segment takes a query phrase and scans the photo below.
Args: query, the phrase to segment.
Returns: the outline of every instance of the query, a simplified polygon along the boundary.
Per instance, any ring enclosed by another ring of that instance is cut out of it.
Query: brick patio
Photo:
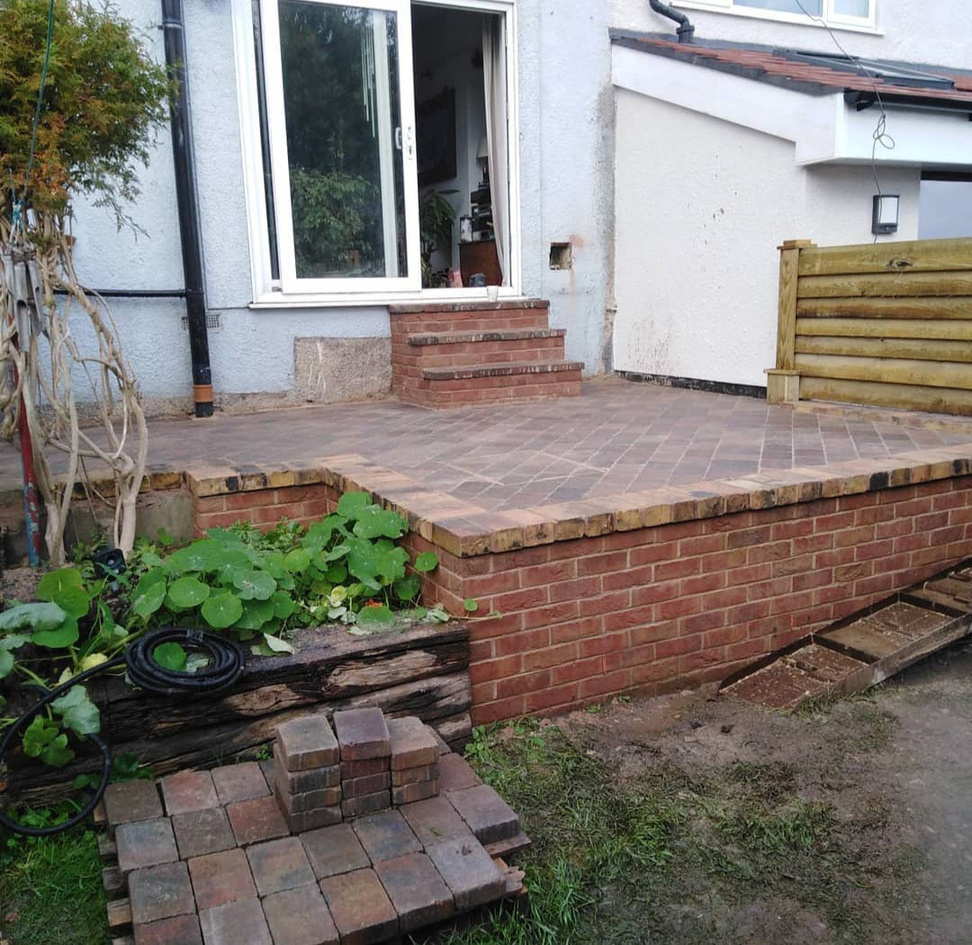
[[[446,750],[416,719],[388,719],[388,730],[378,708],[335,714],[336,742],[322,714],[293,719],[278,731],[277,762],[243,763],[208,771],[186,770],[159,780],[123,782],[108,786],[104,811],[109,838],[102,843],[102,856],[111,863],[104,871],[112,933],[133,936],[113,940],[142,945],[372,945],[450,920],[473,909],[511,899],[524,902],[523,874],[501,858],[529,845],[516,816],[491,787],[482,784],[463,758]],[[340,741],[340,765],[359,764],[381,750],[386,769],[433,756],[437,779],[435,796],[387,809],[309,829],[298,829],[279,786],[289,767],[309,771],[337,762]],[[377,718],[385,744],[368,746],[364,722],[372,726]]]
[[[569,400],[433,412],[392,402],[308,408],[209,421],[167,421],[153,424],[151,489],[182,488],[190,494],[197,532],[245,518],[266,526],[283,516],[307,522],[332,508],[342,492],[362,488],[408,517],[412,550],[436,550],[442,566],[424,581],[424,596],[462,614],[464,598],[476,599],[480,615],[501,614],[471,622],[471,672],[475,723],[577,706],[631,690],[655,693],[723,678],[753,660],[972,554],[972,423],[891,415],[862,408],[801,412],[751,399],[603,379],[585,383],[583,397]]]

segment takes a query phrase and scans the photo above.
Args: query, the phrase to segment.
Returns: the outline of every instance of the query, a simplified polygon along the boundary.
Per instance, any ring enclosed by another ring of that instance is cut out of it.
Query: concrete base
[[[294,342],[295,386],[296,399],[303,402],[330,403],[353,401],[383,396],[390,392],[392,380],[390,338],[297,338]]]

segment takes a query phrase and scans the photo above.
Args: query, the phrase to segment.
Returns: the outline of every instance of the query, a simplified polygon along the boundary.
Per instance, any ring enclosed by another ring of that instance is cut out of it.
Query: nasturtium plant
[[[283,522],[265,536],[249,524],[209,530],[206,537],[166,556],[144,554],[142,561],[147,566],[131,597],[131,619],[144,626],[172,624],[227,632],[246,642],[251,640],[256,652],[268,654],[290,651],[285,634],[300,627],[336,621],[352,626],[363,625],[370,633],[393,625],[396,611],[414,609],[422,588],[419,574],[433,571],[439,561],[432,552],[423,552],[411,564],[408,551],[395,542],[407,532],[407,522],[399,513],[380,507],[364,491],[343,494],[334,513],[304,529],[297,523]]]
[[[45,575],[37,587],[38,603],[18,605],[0,613],[0,679],[16,673],[38,685],[57,686],[121,653],[133,638],[153,627],[168,625],[224,632],[249,643],[254,654],[276,656],[295,652],[287,636],[298,628],[338,622],[357,634],[379,633],[395,626],[399,612],[408,612],[414,619],[449,620],[445,610],[418,607],[422,578],[439,565],[432,552],[422,552],[411,562],[408,551],[396,542],[408,531],[404,516],[378,506],[366,492],[344,494],[335,512],[307,527],[283,521],[266,535],[247,523],[209,530],[206,537],[168,554],[165,542],[139,546],[122,575],[97,576],[89,563],[60,569]],[[82,681],[59,697],[27,727],[23,735],[24,753],[53,765],[65,765],[76,756],[69,739],[98,733],[100,716]],[[151,656],[160,667],[177,672],[197,672],[207,664],[207,657],[171,641],[156,646]],[[51,665],[53,682],[47,683],[21,657],[25,647]]]

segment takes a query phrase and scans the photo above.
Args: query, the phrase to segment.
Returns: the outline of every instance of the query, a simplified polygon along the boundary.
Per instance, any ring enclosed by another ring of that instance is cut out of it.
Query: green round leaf
[[[165,576],[159,572],[149,572],[138,583],[132,597],[131,608],[134,613],[143,619],[147,619],[162,607],[166,594]]]
[[[408,560],[408,553],[404,548],[394,547],[388,550],[380,552],[377,558],[377,570],[384,584],[388,584],[405,577],[405,565]]]
[[[271,575],[264,571],[243,571],[235,573],[232,581],[233,585],[238,591],[239,598],[243,600],[268,600],[276,589],[276,582]]]
[[[368,493],[362,492],[350,492],[344,494],[338,502],[337,511],[339,515],[352,519],[356,519],[361,510],[372,505],[372,498]]]
[[[58,628],[52,630],[36,631],[31,635],[31,642],[41,647],[56,649],[71,646],[79,639],[78,621],[74,618],[66,618]]]
[[[168,589],[167,598],[170,605],[176,609],[185,610],[201,605],[210,595],[210,588],[202,582],[190,576],[185,576],[173,582]]]
[[[53,593],[53,600],[68,616],[78,618],[84,617],[90,609],[91,597],[82,587],[67,587]]]
[[[439,562],[437,555],[433,552],[428,551],[418,554],[413,565],[414,570],[424,573],[431,572],[438,566]]]
[[[41,759],[44,763],[54,767],[63,767],[69,763],[75,756],[74,751],[67,747],[68,739],[66,734],[61,734],[51,741],[43,750],[40,755]]]
[[[11,631],[25,629],[40,631],[52,630],[58,627],[64,622],[67,615],[56,603],[40,603],[21,604],[0,613],[0,631]]]
[[[308,548],[297,548],[288,553],[283,560],[287,571],[299,573],[305,571],[311,563],[312,553]]]
[[[259,630],[274,616],[274,603],[270,600],[263,600],[249,599],[244,601],[242,617],[234,624],[234,629]]]
[[[385,605],[365,607],[357,614],[357,623],[362,626],[387,626],[394,623],[395,618],[393,612]]]
[[[360,537],[372,539],[380,537],[397,538],[401,536],[407,527],[407,522],[402,516],[395,512],[372,505],[359,511],[353,530],[354,534]]]
[[[12,671],[14,664],[14,658],[12,653],[8,650],[4,649],[0,649],[0,679],[5,678]]]
[[[84,686],[78,685],[69,690],[61,697],[51,703],[51,707],[54,712],[61,716],[63,726],[82,736],[96,733],[100,731],[100,714],[98,708],[91,700]]]
[[[166,566],[170,572],[179,574],[191,571],[213,571],[219,569],[227,560],[232,551],[225,548],[217,541],[210,539],[201,539],[175,552],[166,559]]]
[[[419,577],[415,575],[410,575],[397,581],[394,583],[394,590],[399,599],[403,601],[409,601],[415,598],[421,590],[421,581]]]
[[[185,670],[187,662],[187,653],[181,645],[175,642],[165,642],[154,648],[152,655],[153,660],[161,667],[170,671],[181,672]]]
[[[201,608],[201,614],[204,620],[212,627],[216,629],[224,629],[229,627],[239,620],[243,612],[243,605],[239,598],[227,590],[212,594],[203,604]]]
[[[284,592],[278,590],[272,595],[271,599],[274,609],[274,616],[284,621],[293,614],[295,608],[295,604],[292,598]]]
[[[55,595],[69,589],[83,589],[83,576],[78,568],[68,567],[44,574],[37,586],[36,597],[43,601],[55,601]]]
[[[475,613],[479,608],[478,603],[472,599],[468,598],[463,601],[463,607],[466,613]]]

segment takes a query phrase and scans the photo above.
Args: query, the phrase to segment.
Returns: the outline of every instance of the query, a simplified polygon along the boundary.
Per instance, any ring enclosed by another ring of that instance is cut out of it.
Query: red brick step
[[[422,373],[423,379],[431,381],[443,381],[503,377],[517,377],[525,375],[548,374],[566,372],[579,374],[583,367],[582,362],[560,360],[541,361],[502,362],[463,366],[423,368]]]
[[[495,329],[485,330],[417,333],[408,335],[407,343],[412,346],[447,345],[465,343],[548,339],[565,337],[566,329],[547,329]]]

